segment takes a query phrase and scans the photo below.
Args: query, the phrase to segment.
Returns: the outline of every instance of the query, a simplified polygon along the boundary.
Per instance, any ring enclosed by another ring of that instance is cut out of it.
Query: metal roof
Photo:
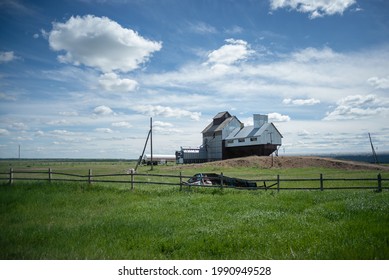
[[[220,112],[212,119],[216,119],[221,118],[226,114],[227,114],[227,117],[231,117],[230,113],[227,111],[223,111],[225,112]]]
[[[256,137],[262,136],[265,131],[270,127],[268,126],[273,126],[275,129],[280,135],[282,138],[282,136],[276,128],[273,123],[266,123],[259,128],[252,126],[243,127],[242,129],[238,128],[232,131],[230,135],[225,138],[225,140],[229,140],[241,138]]]
[[[235,118],[236,120],[237,118],[235,117],[227,117],[222,123],[218,125],[213,125],[213,122],[212,122],[201,132],[204,133],[212,133],[220,131],[231,121]]]

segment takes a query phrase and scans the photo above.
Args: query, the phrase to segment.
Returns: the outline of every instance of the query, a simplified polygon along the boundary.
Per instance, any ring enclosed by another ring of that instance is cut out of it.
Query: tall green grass
[[[42,182],[28,183],[17,182],[12,186],[0,185],[0,259],[7,259],[389,259],[389,192],[376,193],[372,191],[286,191],[278,193],[273,191],[243,191],[222,189],[185,188],[180,192],[178,187],[143,185],[139,184],[132,193],[127,186],[119,187],[115,185],[75,183],[46,183]]]

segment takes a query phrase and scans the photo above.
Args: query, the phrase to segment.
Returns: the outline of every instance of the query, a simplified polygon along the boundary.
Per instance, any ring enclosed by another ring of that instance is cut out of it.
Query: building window
[[[253,141],[257,141],[257,137],[252,137],[251,136],[250,141],[255,142]]]
[[[240,138],[239,140],[238,138],[238,142],[243,143],[241,142],[245,142],[245,139],[244,138]]]
[[[234,140],[227,140],[227,143],[231,144],[234,143]]]

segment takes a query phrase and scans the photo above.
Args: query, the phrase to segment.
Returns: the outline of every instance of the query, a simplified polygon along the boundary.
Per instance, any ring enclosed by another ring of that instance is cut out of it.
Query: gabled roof
[[[231,116],[228,111],[223,111],[225,112],[220,112],[212,119],[217,119],[221,118],[225,116],[228,118],[228,117],[232,117]]]
[[[229,122],[235,118],[237,117],[230,117],[226,119],[220,124],[213,125],[215,124],[212,122],[202,131],[203,135],[205,133],[212,133],[223,130],[223,128],[227,126]]]
[[[202,131],[203,135],[205,133],[214,133],[220,131],[221,131],[234,119],[235,119],[240,123],[241,123],[236,117],[231,115],[228,111],[222,111],[224,112],[219,112],[219,113],[215,115],[212,122]]]

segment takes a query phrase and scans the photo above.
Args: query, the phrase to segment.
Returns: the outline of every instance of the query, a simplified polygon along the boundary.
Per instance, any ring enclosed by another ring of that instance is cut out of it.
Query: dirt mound
[[[222,167],[246,167],[269,168],[298,168],[311,167],[332,168],[336,168],[348,170],[378,170],[389,171],[389,166],[385,166],[360,162],[340,160],[329,158],[306,156],[281,156],[277,157],[261,156],[249,156],[249,157],[230,159],[194,165],[196,166],[203,167],[207,166]],[[192,164],[187,167],[194,167]]]

